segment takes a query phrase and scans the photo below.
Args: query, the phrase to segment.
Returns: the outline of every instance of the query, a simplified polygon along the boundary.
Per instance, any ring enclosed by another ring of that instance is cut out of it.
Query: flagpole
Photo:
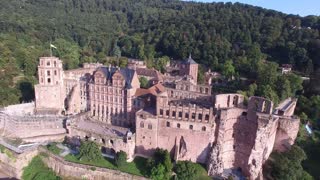
[[[50,47],[50,57],[52,57],[52,53],[51,40],[49,45]]]

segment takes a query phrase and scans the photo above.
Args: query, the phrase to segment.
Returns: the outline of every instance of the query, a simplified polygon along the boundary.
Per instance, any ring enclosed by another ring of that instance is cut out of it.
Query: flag
[[[50,44],[50,47],[53,48],[57,49],[57,47],[52,44]]]

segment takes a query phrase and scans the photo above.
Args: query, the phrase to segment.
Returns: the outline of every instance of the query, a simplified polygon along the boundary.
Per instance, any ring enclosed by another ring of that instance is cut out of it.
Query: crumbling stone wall
[[[5,173],[11,177],[17,178],[20,179],[22,175],[23,171],[24,166],[25,167],[31,162],[32,158],[38,154],[38,152],[37,148],[33,148],[35,149],[31,149],[21,154],[18,154],[10,150],[6,149],[5,152],[0,153],[0,169],[5,172]]]
[[[40,150],[41,152],[45,152],[48,156],[43,158],[48,167],[52,168],[55,172],[61,176],[66,177],[70,177],[86,179],[91,180],[106,180],[104,179],[113,180],[145,180],[146,178],[139,176],[133,175],[126,173],[120,171],[103,168],[96,167],[92,166],[79,164],[68,162],[64,160],[60,157],[54,155],[42,148]]]

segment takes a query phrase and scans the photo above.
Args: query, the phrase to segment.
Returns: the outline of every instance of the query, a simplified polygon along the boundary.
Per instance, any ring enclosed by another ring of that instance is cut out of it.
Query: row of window
[[[171,127],[171,123],[167,121],[166,123],[166,127]],[[176,127],[178,128],[181,128],[181,124],[179,123],[178,122]],[[194,129],[193,125],[189,125],[189,129],[192,130]],[[202,126],[201,130],[204,131],[206,131],[206,127],[204,126]]]
[[[144,128],[144,126],[145,126],[143,121],[141,121],[140,124],[140,128]],[[167,121],[166,123],[166,127],[171,127],[171,123]],[[148,129],[152,130],[150,129],[152,129],[152,125],[150,122],[148,125]],[[191,130],[195,130],[194,129],[193,125],[189,125],[189,129]],[[201,130],[204,131],[206,131],[206,126],[202,126]],[[177,123],[176,127],[179,128],[181,128],[181,124],[179,123]]]
[[[52,65],[51,64],[50,61],[47,61],[46,64],[48,66]],[[56,61],[54,61],[54,67],[58,66],[57,65]],[[41,61],[41,65],[43,65],[43,62],[45,61]]]
[[[196,113],[191,113],[191,119],[196,119],[201,121],[203,118],[203,114],[198,114],[198,117],[196,117]],[[178,118],[182,118],[183,114],[183,112],[179,111],[178,114]],[[189,119],[189,113],[187,112],[185,113],[184,114],[184,118]],[[172,111],[171,117],[172,116],[174,118],[175,118],[177,114],[176,115],[176,111]],[[208,121],[209,119],[209,114],[206,114],[204,118],[204,120]],[[163,116],[164,114],[164,113],[163,109],[160,109],[160,115]],[[168,116],[170,115],[170,111],[168,110],[166,110],[166,114],[164,115]]]
[[[144,128],[144,122],[142,120],[140,123],[140,128]],[[150,129],[152,129],[152,124],[150,122],[148,125],[148,129],[152,130]]]
[[[91,91],[95,90],[97,92],[109,92],[109,94],[113,94],[111,93],[118,94],[116,93],[121,94],[123,94],[124,91],[122,89],[118,89],[111,87],[104,87],[100,86],[102,87],[96,86],[95,89],[92,85],[91,87]]]
[[[123,98],[119,96],[120,97],[115,96],[117,97],[111,96],[106,96],[97,94],[94,96],[92,96],[92,100],[102,100],[102,101],[106,100],[108,102],[120,103],[121,105],[123,102]]]

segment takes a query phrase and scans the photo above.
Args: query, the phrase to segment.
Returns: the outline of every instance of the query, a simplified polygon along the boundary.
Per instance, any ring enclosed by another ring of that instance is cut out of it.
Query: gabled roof
[[[143,89],[141,88],[137,89],[137,90],[135,94],[136,97],[141,96],[148,94],[154,95],[155,96],[162,93],[163,91],[164,93],[166,89],[165,88],[162,84],[159,83],[147,89]]]
[[[131,69],[127,68],[121,68],[121,69],[114,67],[106,67],[105,66],[97,68],[96,72],[99,71],[103,73],[108,81],[111,81],[112,79],[113,74],[119,70],[119,73],[124,77],[125,81],[125,87],[129,89],[132,88],[131,84],[135,71]]]
[[[190,53],[188,60],[187,58],[184,62],[186,64],[197,64],[192,58]]]

